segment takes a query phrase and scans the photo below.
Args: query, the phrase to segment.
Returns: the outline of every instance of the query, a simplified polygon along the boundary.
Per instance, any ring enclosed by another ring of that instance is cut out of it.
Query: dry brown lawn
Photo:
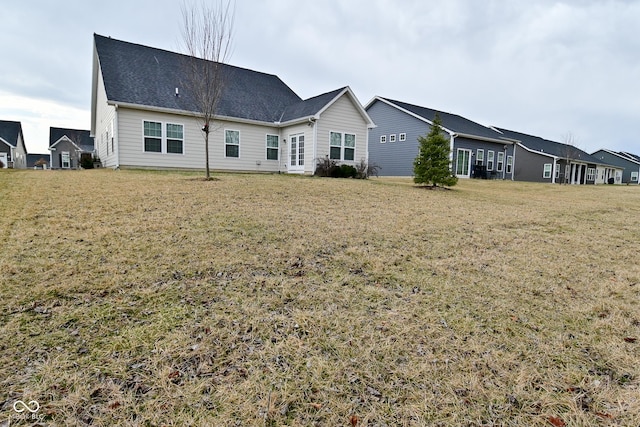
[[[640,186],[561,186],[493,181],[462,181],[451,191],[425,191],[401,179],[341,180],[279,175],[219,175],[217,181],[204,182],[192,174],[97,170],[76,172],[0,171],[0,425],[27,425],[12,408],[16,400],[40,402],[39,425],[228,426],[423,426],[427,425],[638,426],[640,414]]]

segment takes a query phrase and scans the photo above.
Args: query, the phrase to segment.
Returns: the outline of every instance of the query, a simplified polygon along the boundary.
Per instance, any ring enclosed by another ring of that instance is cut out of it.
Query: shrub
[[[80,161],[81,167],[85,169],[92,169],[94,168],[93,159],[92,157],[87,156],[83,156]]]
[[[318,159],[315,174],[316,176],[325,177],[329,177],[333,176],[333,170],[337,168],[337,162],[331,159],[327,156],[328,157]]]
[[[375,163],[368,164],[364,159],[361,159],[360,163],[356,165],[357,173],[356,178],[361,179],[366,179],[371,176],[378,176],[378,172],[381,167]]]

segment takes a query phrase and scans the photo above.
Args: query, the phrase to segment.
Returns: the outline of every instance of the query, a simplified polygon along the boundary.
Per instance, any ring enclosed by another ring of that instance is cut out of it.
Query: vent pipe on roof
[[[177,86],[175,89],[175,96],[178,97],[179,97],[179,89]]]

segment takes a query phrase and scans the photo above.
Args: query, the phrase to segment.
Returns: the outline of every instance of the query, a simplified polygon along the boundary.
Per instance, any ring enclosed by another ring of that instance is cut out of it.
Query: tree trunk
[[[206,180],[209,180],[210,178],[209,156],[209,133],[208,128],[205,132],[205,150],[206,170]]]

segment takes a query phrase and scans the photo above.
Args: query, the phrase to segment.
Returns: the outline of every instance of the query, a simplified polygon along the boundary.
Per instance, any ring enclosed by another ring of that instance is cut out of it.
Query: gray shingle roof
[[[472,121],[458,115],[440,111],[407,103],[386,98],[381,98],[386,101],[396,105],[417,115],[427,120],[432,121],[437,113],[441,120],[443,127],[455,133],[477,136],[483,138],[500,139],[501,135],[499,133],[488,127]]]
[[[50,163],[50,154],[27,154],[27,168],[32,168],[36,165],[34,164],[41,159],[44,159],[47,163],[48,166]]]
[[[287,107],[282,116],[281,122],[285,122],[304,117],[313,116],[321,110],[339,94],[347,87],[345,87],[298,102]]]
[[[574,146],[558,142],[547,140],[543,138],[522,133],[501,128],[494,127],[507,138],[512,139],[519,140],[521,144],[530,150],[562,158],[567,158],[595,164],[604,164],[602,161],[592,156],[586,152]]]
[[[618,153],[629,158],[636,162],[640,162],[640,156],[637,155],[632,153],[622,151]]]
[[[0,138],[12,145],[14,147],[16,147],[18,142],[18,136],[21,132],[21,123],[14,121],[8,121],[0,120]]]
[[[94,149],[94,138],[90,136],[90,131],[86,130],[81,130],[50,127],[50,136],[49,147],[65,136],[71,140],[85,152],[92,152]]]
[[[181,54],[113,39],[98,35],[94,35],[95,46],[101,68],[108,100],[114,102],[185,111],[197,111],[198,109],[184,82],[183,71],[189,58]],[[220,103],[218,115],[267,122],[278,122],[287,108],[301,102],[301,98],[296,94],[277,76],[221,63],[226,83]],[[299,111],[294,108],[288,116],[295,116]],[[175,88],[179,88],[180,97],[175,95]],[[308,109],[304,107],[299,113],[305,113]]]

